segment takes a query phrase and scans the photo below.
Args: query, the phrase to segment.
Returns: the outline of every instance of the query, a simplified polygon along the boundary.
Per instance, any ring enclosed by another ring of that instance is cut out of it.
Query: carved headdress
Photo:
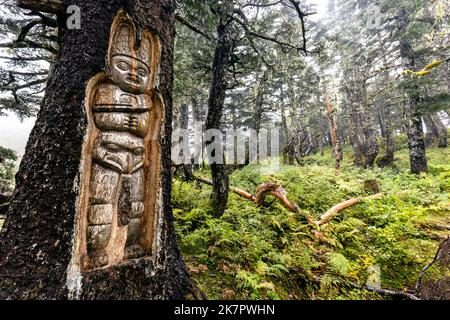
[[[114,19],[112,24],[107,59],[107,65],[110,65],[110,62],[113,56],[120,55],[125,55],[133,57],[143,62],[149,67],[150,73],[150,77],[149,86],[152,87],[155,85],[155,80],[159,70],[160,60],[161,48],[158,36],[147,30],[142,31],[139,47],[137,49],[136,27],[133,21],[125,11],[121,9]]]

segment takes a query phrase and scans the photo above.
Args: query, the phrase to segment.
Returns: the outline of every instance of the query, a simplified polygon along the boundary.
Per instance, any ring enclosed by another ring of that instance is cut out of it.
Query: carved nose
[[[131,172],[133,168],[133,157],[131,153],[129,153],[127,154],[127,158],[126,163],[127,161],[126,167],[127,173],[131,173]]]
[[[139,76],[135,73],[129,73],[129,78],[133,81],[137,81]]]

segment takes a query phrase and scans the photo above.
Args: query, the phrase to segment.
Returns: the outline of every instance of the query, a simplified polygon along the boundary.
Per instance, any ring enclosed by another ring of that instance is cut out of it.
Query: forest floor
[[[283,186],[288,193],[288,198],[300,206],[300,213],[291,213],[280,202],[269,196],[261,207],[235,194],[230,194],[228,208],[221,218],[213,218],[208,203],[211,187],[197,182],[183,182],[179,179],[173,179],[173,202],[176,228],[179,238],[179,245],[192,277],[209,299],[385,299],[389,296],[354,288],[353,284],[364,285],[369,280],[371,284],[380,283],[382,288],[413,291],[421,270],[435,255],[439,242],[450,233],[450,148],[442,149],[427,149],[430,170],[428,174],[410,175],[407,149],[396,151],[395,167],[390,168],[358,169],[353,167],[351,150],[345,150],[340,175],[335,179],[334,162],[330,150],[326,150],[324,156],[317,155],[307,158],[304,166],[281,166],[277,168],[263,166],[248,166],[232,173],[229,184],[253,193],[261,182],[275,182]],[[344,210],[332,220],[320,228],[321,238],[315,237],[305,215],[316,219],[334,205],[350,198],[369,195],[373,193],[365,188],[364,180],[377,180],[383,194],[381,199],[367,201]],[[208,170],[196,175],[209,178]],[[431,271],[438,277],[442,276],[441,271]]]

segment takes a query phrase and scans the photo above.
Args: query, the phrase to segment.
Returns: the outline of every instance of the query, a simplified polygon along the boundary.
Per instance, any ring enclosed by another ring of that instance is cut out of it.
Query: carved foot
[[[139,244],[135,244],[125,248],[124,258],[127,259],[134,259],[139,258],[145,256],[145,252],[144,248],[140,245]]]
[[[107,254],[106,254],[105,250],[99,250],[89,254],[90,266],[92,268],[99,268],[104,266],[108,264],[109,263],[109,259]]]

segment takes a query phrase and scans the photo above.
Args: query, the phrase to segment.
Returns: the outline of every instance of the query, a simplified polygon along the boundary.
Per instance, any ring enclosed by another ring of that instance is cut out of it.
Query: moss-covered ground
[[[173,179],[173,202],[176,228],[180,247],[192,277],[210,299],[384,299],[388,297],[351,287],[348,283],[365,284],[369,278],[377,280],[378,269],[382,288],[413,291],[420,271],[434,256],[439,242],[450,232],[443,227],[450,225],[450,148],[442,149],[427,149],[430,170],[428,174],[414,175],[409,173],[408,150],[396,151],[395,167],[386,168],[360,169],[353,167],[351,150],[344,150],[344,158],[340,175],[336,178],[331,150],[326,150],[323,156],[317,155],[307,158],[304,166],[248,166],[231,174],[231,185],[254,193],[259,184],[266,181],[277,182],[287,190],[289,199],[299,205],[301,213],[291,213],[270,196],[261,208],[249,201],[234,194],[230,195],[228,208],[221,218],[213,218],[209,203],[210,187],[196,182],[184,182],[179,179]],[[364,186],[364,180],[376,180],[384,195],[381,199],[364,202],[344,210],[330,222],[321,228],[322,239],[315,238],[304,216],[308,215],[317,218],[332,206],[349,198],[371,194]],[[196,173],[208,178],[208,171]]]

